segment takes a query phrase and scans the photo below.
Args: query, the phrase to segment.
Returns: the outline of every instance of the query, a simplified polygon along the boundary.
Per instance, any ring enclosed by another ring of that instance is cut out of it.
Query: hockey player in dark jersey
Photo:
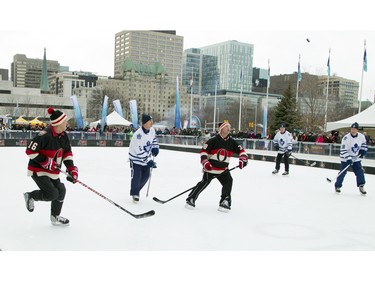
[[[231,194],[233,179],[229,170],[228,167],[231,158],[233,154],[237,154],[239,157],[239,168],[241,169],[247,165],[248,161],[248,157],[244,149],[229,135],[231,126],[228,122],[219,123],[219,133],[207,141],[202,148],[200,152],[201,163],[203,167],[203,172],[204,172],[202,180],[192,189],[186,200],[186,207],[191,209],[195,207],[195,202],[202,191],[209,185],[213,178],[217,178],[222,185],[221,196],[219,203],[219,211],[228,212],[231,208]]]
[[[66,179],[74,183],[78,178],[78,170],[73,161],[73,156],[69,139],[66,133],[67,118],[66,114],[58,110],[51,108],[47,108],[50,115],[51,124],[44,130],[39,133],[27,146],[26,153],[30,159],[28,165],[28,174],[35,182],[40,189],[24,193],[24,198],[26,203],[26,207],[29,212],[33,212],[34,208],[34,201],[51,201],[51,208],[50,219],[52,224],[57,225],[69,225],[69,219],[60,216],[66,192],[66,188],[59,178],[61,164],[64,163],[70,176]]]

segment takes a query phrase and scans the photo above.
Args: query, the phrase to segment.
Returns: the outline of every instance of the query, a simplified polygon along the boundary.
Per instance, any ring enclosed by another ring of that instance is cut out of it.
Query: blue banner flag
[[[124,118],[122,107],[119,99],[113,101],[113,105],[115,110],[120,116]]]
[[[263,138],[266,138],[267,136],[267,131],[268,123],[267,125],[268,121],[267,119],[268,113],[267,114],[268,109],[267,106],[264,106],[263,117],[263,127],[262,134]],[[256,125],[255,123],[255,127],[256,129]]]
[[[367,72],[367,57],[366,48],[364,51],[363,66],[363,71]]]
[[[175,127],[176,129],[180,129],[181,128],[180,113],[180,99],[179,88],[179,84],[178,75],[176,78],[176,97],[175,114]]]
[[[132,121],[133,128],[138,128],[138,117],[137,108],[137,104],[136,100],[131,100],[129,101],[130,109],[130,113]]]
[[[83,129],[84,127],[84,125],[82,115],[79,104],[78,100],[76,95],[74,95],[70,97],[72,101],[73,105],[74,112],[77,125],[78,130],[79,129]]]
[[[108,96],[105,96],[104,99],[103,103],[102,112],[100,131],[102,133],[104,130],[104,126],[106,125],[106,121],[108,106]]]

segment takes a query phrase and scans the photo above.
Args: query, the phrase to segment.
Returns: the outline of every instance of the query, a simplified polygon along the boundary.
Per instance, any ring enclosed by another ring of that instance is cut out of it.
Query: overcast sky
[[[184,48],[201,47],[229,40],[235,40],[254,45],[254,67],[267,68],[270,59],[271,75],[288,74],[297,71],[298,58],[301,54],[301,71],[321,75],[327,74],[327,59],[331,47],[331,73],[361,83],[364,48],[364,40],[366,40],[368,71],[363,74],[362,100],[368,99],[374,102],[375,79],[370,78],[375,75],[375,31],[369,29],[373,26],[369,12],[361,6],[345,5],[345,0],[339,5],[318,0],[310,7],[300,7],[301,1],[265,1],[255,6],[245,1],[230,1],[231,5],[207,4],[195,0],[189,1],[188,5],[176,5],[176,1],[154,1],[128,4],[124,2],[118,4],[113,0],[109,0],[99,4],[67,0],[62,4],[51,6],[50,2],[42,0],[28,1],[15,1],[2,8],[2,26],[0,30],[0,68],[9,68],[15,53],[25,54],[28,58],[42,58],[44,46],[47,50],[47,59],[59,61],[60,65],[69,66],[71,70],[89,71],[101,75],[113,76],[114,60],[114,33],[127,29],[164,29],[177,30],[177,35],[184,36]],[[350,11],[350,16],[338,17]]]

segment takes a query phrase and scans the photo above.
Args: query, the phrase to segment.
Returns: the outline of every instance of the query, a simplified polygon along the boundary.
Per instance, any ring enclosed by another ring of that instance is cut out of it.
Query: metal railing
[[[340,150],[340,144],[330,143],[296,142],[293,143],[293,152],[297,153],[333,156],[339,156]],[[124,133],[114,133],[116,132],[108,133],[90,132],[76,131],[67,131],[68,134],[71,140],[107,140],[112,141],[120,140],[127,141],[131,139],[131,135]],[[156,135],[160,144],[190,145],[195,146],[202,146],[210,137],[200,136],[173,135]],[[236,138],[234,139],[246,149],[274,151],[272,140],[260,139],[240,139]],[[5,130],[0,132],[0,139],[7,139],[28,140],[34,138],[40,131],[23,131]],[[375,159],[375,146],[368,146],[368,151],[365,159]]]

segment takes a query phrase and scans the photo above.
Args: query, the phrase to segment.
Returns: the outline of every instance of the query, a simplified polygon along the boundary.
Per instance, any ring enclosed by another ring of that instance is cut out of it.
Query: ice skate
[[[69,221],[68,219],[61,216],[54,216],[52,215],[50,216],[51,222],[54,225],[69,225]]]
[[[219,205],[218,211],[223,212],[229,212],[231,208],[230,209],[229,201],[225,199],[225,200],[222,201]]]
[[[362,195],[366,195],[367,193],[364,189],[364,185],[362,184],[363,185],[359,185],[359,190]]]
[[[280,171],[275,169],[276,170],[272,171],[272,174],[276,174]]]
[[[193,210],[195,207],[195,203],[193,199],[194,198],[189,198],[191,199],[187,199],[186,202],[185,208]]]
[[[286,172],[282,173],[282,175],[289,175],[289,172],[288,171],[284,171]]]
[[[133,202],[133,203],[138,204],[139,202],[139,196],[135,195],[132,196]]]
[[[29,192],[25,192],[27,193],[24,193],[24,197],[26,205],[26,207],[29,212],[33,212],[34,208],[34,199],[30,197],[30,193]]]

